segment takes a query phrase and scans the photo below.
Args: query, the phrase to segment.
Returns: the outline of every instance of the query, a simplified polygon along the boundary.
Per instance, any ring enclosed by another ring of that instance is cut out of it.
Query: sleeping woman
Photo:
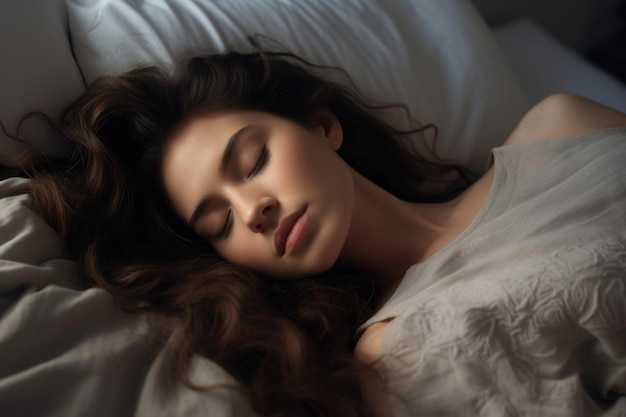
[[[83,267],[87,283],[107,289],[124,309],[153,314],[171,325],[171,362],[184,383],[192,356],[202,355],[220,364],[237,379],[255,411],[262,416],[470,416],[606,416],[626,413],[626,162],[626,115],[583,98],[562,94],[548,97],[529,111],[503,145],[493,150],[483,175],[475,179],[461,168],[408,152],[401,141],[437,131],[431,125],[403,132],[382,119],[383,106],[371,104],[358,92],[319,76],[323,69],[288,53],[262,52],[248,54],[228,53],[186,59],[173,73],[152,67],[99,79],[63,112],[56,126],[72,147],[71,157],[53,160],[30,151],[21,156],[14,174],[30,176],[33,205],[63,237]]]

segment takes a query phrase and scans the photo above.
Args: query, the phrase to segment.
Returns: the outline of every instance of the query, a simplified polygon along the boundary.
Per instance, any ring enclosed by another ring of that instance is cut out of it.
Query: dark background
[[[549,33],[558,41],[616,77],[626,84],[626,0],[471,0],[490,26],[497,26],[516,19],[525,18],[531,20]]]

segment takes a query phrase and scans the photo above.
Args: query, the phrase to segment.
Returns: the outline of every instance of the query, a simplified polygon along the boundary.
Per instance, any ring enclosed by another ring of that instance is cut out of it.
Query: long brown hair
[[[187,371],[192,355],[200,354],[220,364],[241,383],[255,411],[263,416],[354,416],[366,414],[359,388],[359,373],[364,371],[351,354],[355,329],[371,314],[374,295],[371,279],[357,272],[335,268],[316,277],[278,282],[268,277],[260,277],[221,258],[209,245],[191,232],[174,213],[158,178],[163,150],[175,129],[188,119],[203,112],[227,109],[260,110],[309,126],[320,108],[332,111],[342,125],[344,141],[339,153],[355,170],[402,199],[413,201],[446,200],[459,190],[456,182],[444,192],[427,194],[422,189],[423,184],[461,169],[431,162],[407,152],[396,140],[424,129],[420,128],[406,131],[395,129],[375,115],[390,106],[369,104],[355,88],[319,77],[315,72],[332,69],[316,66],[288,52],[266,52],[257,47],[257,52],[245,54],[233,52],[192,57],[183,61],[173,73],[156,67],[140,68],[121,75],[101,77],[63,111],[55,127],[68,141],[73,153],[66,159],[54,159],[31,152],[21,159],[20,171],[32,178],[31,191],[35,208],[61,234],[82,265],[89,284],[107,289],[126,310],[155,313],[173,323],[172,362],[180,377],[188,384]]]

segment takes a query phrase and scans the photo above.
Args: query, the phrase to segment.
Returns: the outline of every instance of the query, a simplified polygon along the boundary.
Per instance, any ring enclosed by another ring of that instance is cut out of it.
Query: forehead
[[[178,128],[172,136],[165,157],[173,153],[180,152],[181,149],[196,146],[203,146],[217,142],[221,139],[227,140],[231,133],[242,125],[267,116],[260,112],[244,111],[221,111],[208,113],[196,116],[185,122]]]

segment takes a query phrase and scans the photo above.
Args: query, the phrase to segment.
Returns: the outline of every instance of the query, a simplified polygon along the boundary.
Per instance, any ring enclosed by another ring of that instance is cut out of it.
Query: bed
[[[0,50],[3,61],[0,71],[0,118],[9,132],[14,132],[22,113],[36,108],[53,116],[99,75],[117,73],[138,65],[157,63],[168,66],[182,53],[249,49],[244,35],[259,33],[271,38],[266,45],[274,49],[286,48],[318,63],[346,68],[361,90],[376,100],[407,103],[411,116],[421,123],[435,123],[440,129],[435,151],[441,156],[479,172],[484,169],[491,148],[502,143],[528,108],[552,92],[566,91],[585,96],[626,112],[626,87],[554,40],[530,20],[516,21],[497,28],[489,28],[468,0],[359,1],[353,0],[11,0],[0,4]],[[119,312],[104,290],[80,288],[78,266],[69,256],[59,236],[28,206],[27,179],[10,178],[0,182],[0,400],[0,409],[3,416],[243,416],[254,415],[239,392],[228,389],[199,394],[167,379],[163,345],[147,337],[145,318]],[[61,156],[66,150],[42,123],[31,120],[23,125],[19,135],[47,153]],[[193,382],[210,384],[234,382],[218,365],[199,357],[191,371]],[[0,134],[0,154],[4,159],[19,149],[19,144]],[[389,120],[401,126],[409,122],[403,111],[388,114]]]

